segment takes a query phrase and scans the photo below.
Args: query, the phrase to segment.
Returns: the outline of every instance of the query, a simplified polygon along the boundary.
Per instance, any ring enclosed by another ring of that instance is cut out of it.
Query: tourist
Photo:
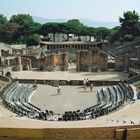
[[[83,81],[84,91],[86,91],[86,81],[85,77]]]
[[[61,94],[61,87],[59,85],[57,88],[57,94]]]
[[[84,85],[86,85],[86,79],[84,77],[83,84]]]
[[[89,85],[89,81],[87,77],[86,84],[87,88]]]
[[[33,88],[34,90],[37,89],[37,83],[36,79],[33,83]]]
[[[85,93],[86,91],[86,89],[87,87],[85,83],[84,88]]]
[[[90,90],[92,93],[93,84],[90,84]]]
[[[3,69],[2,71],[2,75],[4,75]]]

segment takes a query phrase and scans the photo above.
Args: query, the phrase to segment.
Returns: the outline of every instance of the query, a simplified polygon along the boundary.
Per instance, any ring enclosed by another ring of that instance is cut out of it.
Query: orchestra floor
[[[61,88],[61,92],[59,95],[57,92],[57,87],[55,87],[47,85],[38,85],[38,87],[35,93],[34,92],[32,99],[31,97],[31,102],[35,105],[42,109],[43,110],[47,109],[50,110],[54,111],[56,113],[60,113],[60,114],[65,112],[66,111],[70,111],[83,110],[96,104],[97,104],[96,93],[97,89],[101,88],[103,87],[93,87],[93,91],[91,92],[89,87],[88,86],[85,92],[83,86],[60,86]]]

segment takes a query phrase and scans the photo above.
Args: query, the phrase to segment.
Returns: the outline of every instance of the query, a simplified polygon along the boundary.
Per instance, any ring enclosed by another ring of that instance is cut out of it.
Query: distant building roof
[[[58,42],[52,42],[42,41],[41,44],[49,45],[50,43],[50,45],[53,44],[66,45],[73,44],[71,45],[76,44],[99,44],[103,42],[92,42],[88,41],[90,42],[86,41],[88,42],[76,41],[72,41]]]

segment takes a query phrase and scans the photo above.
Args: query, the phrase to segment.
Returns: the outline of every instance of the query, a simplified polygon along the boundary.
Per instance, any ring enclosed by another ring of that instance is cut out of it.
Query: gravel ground
[[[42,109],[43,110],[47,109],[50,110],[54,111],[56,113],[63,113],[66,111],[71,111],[82,110],[86,108],[96,104],[97,103],[96,94],[97,89],[102,88],[100,87],[93,87],[93,91],[91,92],[89,88],[89,86],[86,90],[86,93],[84,90],[82,86],[61,86],[61,94],[58,94],[57,91],[57,87],[53,87],[48,85],[38,85],[38,87],[36,91],[31,99],[31,102]]]

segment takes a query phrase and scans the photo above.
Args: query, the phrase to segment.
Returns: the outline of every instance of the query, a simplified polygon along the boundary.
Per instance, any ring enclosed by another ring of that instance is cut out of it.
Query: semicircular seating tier
[[[57,114],[50,110],[48,110],[42,111],[41,109],[30,102],[30,97],[33,92],[34,92],[34,88],[32,84],[20,84],[17,82],[15,82],[10,84],[10,85],[3,94],[2,98],[4,106],[13,112],[19,115],[20,116],[27,116],[28,118],[44,120],[59,121],[67,121],[78,120],[93,119],[97,117],[105,115],[112,112],[116,110],[120,107],[124,105],[124,103],[126,103],[132,100],[133,100],[134,95],[133,88],[129,85],[124,84],[126,83],[121,82],[117,85],[105,87],[97,90],[96,95],[97,100],[97,104],[84,109],[85,110],[67,111],[63,114]]]

